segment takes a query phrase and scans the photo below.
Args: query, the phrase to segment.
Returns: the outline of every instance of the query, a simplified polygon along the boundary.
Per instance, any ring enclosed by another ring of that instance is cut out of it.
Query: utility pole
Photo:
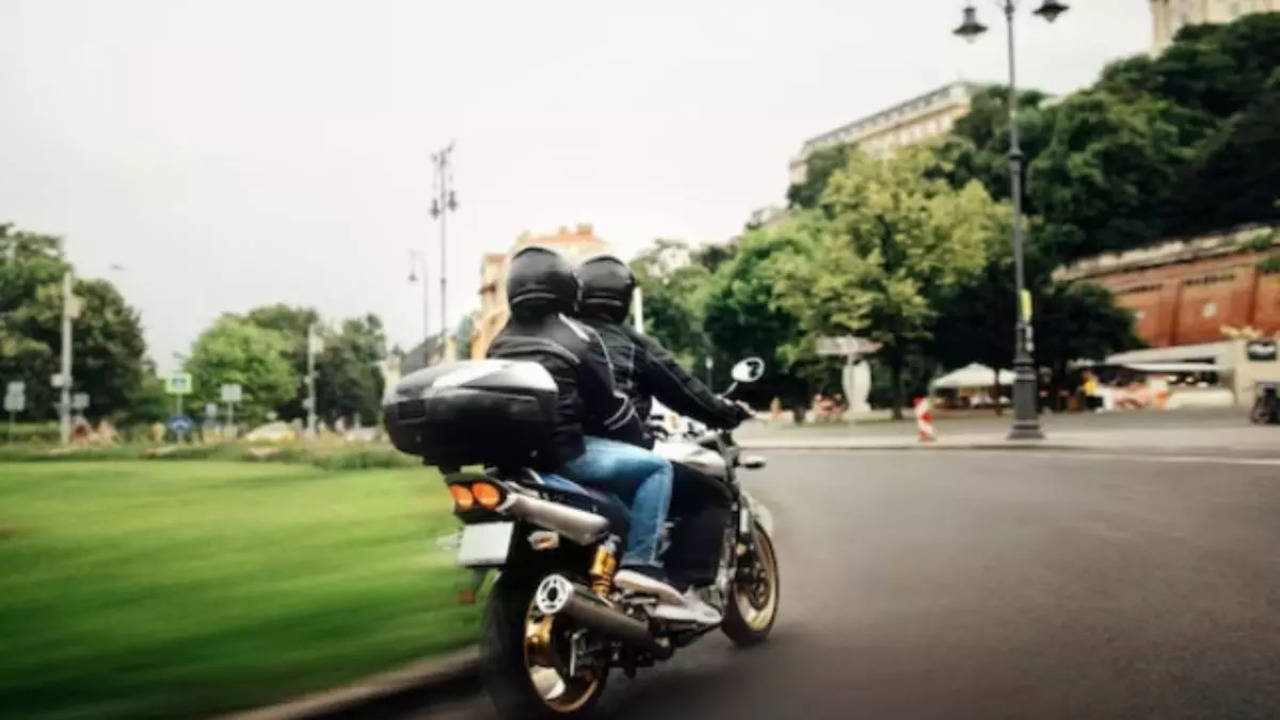
[[[433,194],[431,208],[431,218],[440,220],[440,302],[442,355],[447,350],[448,334],[447,311],[447,214],[457,210],[456,196],[453,187],[451,155],[455,145],[452,141],[448,146],[432,155],[433,171]]]
[[[316,433],[316,407],[315,384],[315,356],[317,351],[318,339],[315,334],[315,326],[313,322],[308,326],[307,345],[307,388],[308,394],[307,403],[307,433],[309,437],[314,437]]]
[[[60,440],[63,445],[69,444],[71,435],[71,420],[70,415],[71,405],[72,367],[72,317],[78,313],[78,308],[73,306],[75,299],[72,293],[72,276],[69,270],[64,272],[62,288],[61,341],[61,366],[59,378],[60,395],[58,408],[59,412]]]

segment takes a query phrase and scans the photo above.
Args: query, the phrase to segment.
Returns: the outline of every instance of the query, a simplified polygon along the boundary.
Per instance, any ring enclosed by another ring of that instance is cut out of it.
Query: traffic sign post
[[[234,405],[242,400],[242,389],[240,385],[232,383],[233,384],[223,384],[220,389],[220,397],[222,401],[227,404],[227,426],[234,427]]]
[[[10,381],[7,385],[4,400],[4,409],[9,415],[8,438],[12,442],[14,431],[15,418],[16,414],[25,411],[25,383],[21,381]]]
[[[176,407],[175,418],[169,425],[180,439],[190,427],[192,423],[187,419],[183,430],[175,426],[177,420],[184,419],[183,412],[183,397],[193,391],[193,383],[191,374],[186,372],[174,372],[166,378],[166,393],[175,396]]]

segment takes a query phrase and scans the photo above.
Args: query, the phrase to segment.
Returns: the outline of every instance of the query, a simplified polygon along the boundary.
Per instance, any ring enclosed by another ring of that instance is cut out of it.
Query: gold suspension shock
[[[609,537],[598,546],[589,572],[590,586],[593,593],[602,598],[606,598],[612,589],[612,580],[617,568],[616,548],[617,544],[615,538]]]

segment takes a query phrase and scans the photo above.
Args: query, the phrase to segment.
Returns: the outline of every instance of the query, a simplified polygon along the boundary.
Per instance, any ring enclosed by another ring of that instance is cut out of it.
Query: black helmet
[[[636,283],[633,275],[628,266],[614,255],[595,255],[583,261],[578,268],[578,275],[582,288],[580,307],[582,313],[605,318],[617,322],[624,321],[630,307]]]
[[[506,287],[508,303],[513,313],[526,314],[544,314],[556,312],[571,313],[575,311],[579,295],[579,283],[570,263],[556,251],[545,247],[531,246],[520,250],[512,258],[509,265]]]

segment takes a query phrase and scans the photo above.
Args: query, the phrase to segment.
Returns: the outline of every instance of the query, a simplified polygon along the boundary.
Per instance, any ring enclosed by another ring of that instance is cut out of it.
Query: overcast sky
[[[407,347],[422,337],[421,289],[407,282],[409,248],[428,248],[433,284],[438,283],[438,226],[428,215],[431,151],[456,139],[455,180],[460,207],[449,223],[450,322],[476,306],[480,253],[507,248],[520,232],[588,222],[624,256],[656,236],[720,242],[738,232],[752,209],[782,201],[789,159],[805,138],[956,79],[1000,80],[1005,77],[1004,38],[994,31],[970,46],[949,34],[961,16],[962,0],[843,0],[580,2],[176,1],[0,0],[0,221],[65,236],[70,257],[81,275],[110,277],[142,315],[151,355],[166,369],[216,315],[276,301],[317,307],[329,319],[375,311],[387,322],[391,340]],[[1061,94],[1090,83],[1107,61],[1146,50],[1152,37],[1146,0],[1080,0],[1052,26],[1029,14],[1037,1],[1025,0],[1019,16],[1020,82]],[[1002,30],[993,1],[978,0],[980,18]]]

